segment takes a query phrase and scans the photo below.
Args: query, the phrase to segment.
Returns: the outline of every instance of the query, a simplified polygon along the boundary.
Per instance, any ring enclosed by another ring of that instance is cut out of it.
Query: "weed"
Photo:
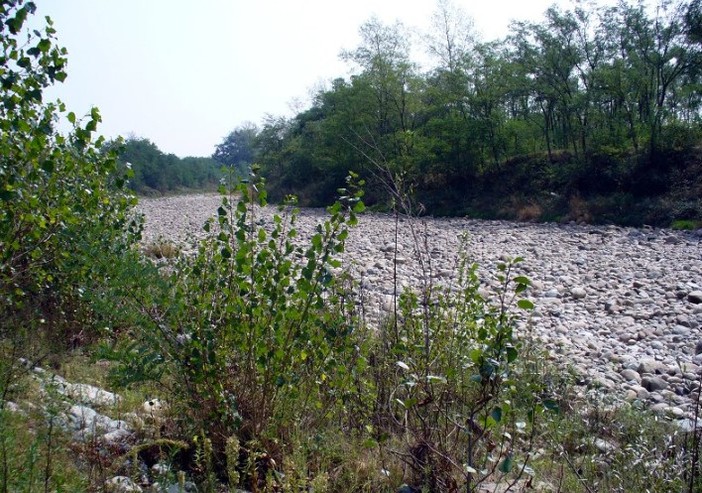
[[[146,256],[158,260],[171,260],[176,258],[180,253],[180,249],[172,242],[159,237],[158,239],[144,246],[143,251]]]
[[[702,227],[702,221],[688,220],[674,220],[670,226],[671,229],[676,230],[691,231]]]

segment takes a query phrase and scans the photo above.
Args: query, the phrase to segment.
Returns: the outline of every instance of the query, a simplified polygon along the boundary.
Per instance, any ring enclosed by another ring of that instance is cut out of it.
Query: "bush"
[[[35,3],[22,0],[3,0],[0,6],[0,41],[2,48],[0,59],[0,362],[0,491],[35,491],[43,486],[44,490],[76,490],[86,483],[64,460],[71,457],[66,450],[48,403],[43,401],[32,418],[10,414],[8,402],[19,394],[21,378],[28,368],[20,363],[20,357],[28,358],[30,367],[49,357],[55,362],[69,349],[95,336],[95,313],[85,299],[86,294],[111,276],[99,275],[94,267],[93,258],[105,259],[111,264],[124,252],[129,251],[139,235],[139,226],[130,213],[134,199],[122,190],[124,178],[117,175],[114,154],[101,151],[102,139],[92,139],[100,119],[99,110],[93,109],[82,122],[61,103],[46,103],[43,99],[44,89],[65,79],[66,51],[55,45],[55,32],[49,19],[43,30],[26,31],[25,22],[36,11]],[[59,118],[66,118],[73,128],[69,134],[61,135],[54,129]]]
[[[100,152],[101,138],[92,143],[92,134],[101,118],[97,109],[93,109],[85,122],[79,122],[73,112],[66,115],[74,130],[66,137],[54,131],[55,120],[65,111],[63,104],[43,103],[42,90],[65,77],[65,50],[54,46],[54,32],[50,20],[43,32],[34,31],[27,44],[17,44],[26,19],[35,9],[33,2],[5,1],[0,12],[0,25],[3,50],[0,92],[0,314],[0,335],[7,335],[8,330],[16,331],[22,320],[44,318],[50,327],[81,320],[80,292],[90,280],[91,269],[81,254],[82,246],[89,243],[99,244],[108,249],[128,248],[139,231],[126,232],[130,222],[129,209],[134,203],[130,195],[119,191],[125,180],[115,177],[115,155]]]
[[[125,293],[142,315],[136,335],[142,343],[138,354],[157,356],[144,362],[162,362],[179,400],[188,410],[189,422],[184,423],[192,433],[200,433],[212,444],[214,461],[223,466],[228,441],[235,435],[249,458],[268,452],[280,459],[277,442],[298,427],[312,428],[342,394],[358,353],[354,331],[360,330],[353,313],[355,305],[331,271],[341,266],[336,256],[342,254],[349,227],[356,223],[355,214],[364,208],[359,195],[348,195],[329,208],[330,218],[320,225],[305,248],[299,244],[294,226],[298,213],[293,204],[281,207],[267,229],[259,220],[259,208],[267,204],[262,182],[255,180],[251,183],[243,183],[229,191],[224,189],[216,220],[204,224],[209,237],[202,241],[194,258],[183,258],[176,262],[172,274],[144,282],[145,276],[137,276],[142,284],[133,288],[125,281]],[[252,480],[252,471],[244,470],[242,480]]]

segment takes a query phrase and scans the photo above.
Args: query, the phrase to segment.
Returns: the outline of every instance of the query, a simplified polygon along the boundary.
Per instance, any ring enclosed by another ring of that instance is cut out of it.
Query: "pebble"
[[[527,275],[533,286],[523,294],[535,304],[534,321],[521,325],[558,364],[572,365],[591,382],[605,387],[623,399],[636,399],[676,417],[691,419],[691,397],[678,395],[677,388],[688,386],[689,374],[681,384],[680,366],[687,373],[696,375],[702,359],[702,234],[649,228],[641,229],[612,226],[597,227],[607,234],[588,234],[592,226],[520,223],[459,218],[421,218],[413,230],[419,235],[420,247],[430,245],[419,261],[409,219],[400,222],[396,245],[394,218],[389,215],[369,213],[359,216],[359,225],[351,230],[341,260],[351,272],[364,279],[366,317],[372,323],[385,317],[393,308],[393,272],[396,268],[400,285],[419,286],[423,264],[436,283],[455,283],[462,244],[464,258],[477,263],[482,295],[495,300],[497,264],[516,257],[524,257],[524,261],[514,268],[511,275]],[[204,236],[201,225],[216,212],[221,200],[218,195],[204,194],[141,200],[137,209],[146,217],[144,244],[164,238],[182,246],[184,251],[193,251],[192,242]],[[296,225],[301,241],[309,237],[326,215],[319,209],[303,209]],[[273,214],[277,208],[269,207],[259,215]]]
[[[115,476],[105,482],[105,491],[112,493],[138,493],[143,491],[141,487],[137,484],[130,478],[126,476]]]

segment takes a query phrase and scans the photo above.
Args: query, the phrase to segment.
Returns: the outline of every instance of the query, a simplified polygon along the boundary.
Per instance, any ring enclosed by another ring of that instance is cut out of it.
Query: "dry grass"
[[[172,259],[178,256],[181,250],[172,242],[159,237],[158,239],[144,246],[143,251],[146,256],[157,260],[166,259]]]
[[[534,203],[530,203],[519,208],[517,210],[516,216],[518,221],[525,222],[533,222],[538,221],[541,217],[543,213],[542,207],[538,204]]]
[[[592,214],[589,209],[587,201],[577,194],[570,198],[569,203],[569,212],[565,219],[570,221],[574,221],[579,224],[588,224],[592,222],[593,218]]]

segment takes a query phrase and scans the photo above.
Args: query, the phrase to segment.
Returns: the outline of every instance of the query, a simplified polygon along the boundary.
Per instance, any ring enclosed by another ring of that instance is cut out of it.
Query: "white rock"
[[[150,415],[155,416],[160,414],[164,411],[165,407],[164,403],[160,399],[156,398],[148,400],[143,404],[142,408],[144,412]]]
[[[141,487],[128,477],[124,476],[115,476],[105,482],[105,491],[112,493],[139,493],[143,491]]]

